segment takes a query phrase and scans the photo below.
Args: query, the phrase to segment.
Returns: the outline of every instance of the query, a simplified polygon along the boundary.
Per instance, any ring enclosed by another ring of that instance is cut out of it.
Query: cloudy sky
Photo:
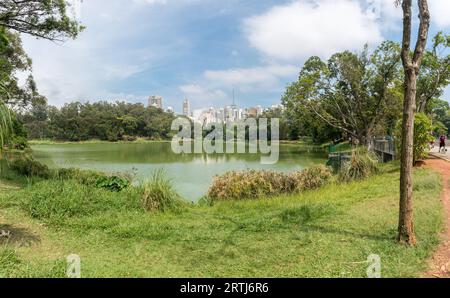
[[[85,0],[74,12],[87,28],[77,40],[59,44],[24,36],[24,46],[34,62],[34,74],[41,93],[48,97],[49,103],[58,106],[70,101],[125,100],[131,102],[145,102],[149,95],[158,94],[164,96],[164,105],[174,107],[176,111],[181,111],[182,101],[185,97],[189,98],[194,108],[225,105],[231,102],[234,88],[238,105],[246,107],[259,104],[265,106],[279,103],[286,85],[295,80],[304,61],[313,54],[325,59],[337,51],[348,50],[359,51],[367,42],[371,47],[386,39],[400,41],[401,31],[401,9],[394,6],[394,0],[219,0]],[[432,19],[432,35],[441,29],[450,33],[450,0],[430,0]],[[445,97],[450,100],[450,88]]]

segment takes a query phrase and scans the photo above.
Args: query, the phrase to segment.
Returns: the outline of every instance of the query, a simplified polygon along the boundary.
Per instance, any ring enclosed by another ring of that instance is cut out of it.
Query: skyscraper
[[[149,106],[152,106],[161,109],[163,108],[163,98],[161,96],[155,95],[154,96],[150,96],[148,102]]]
[[[183,103],[183,115],[189,117],[190,117],[190,104],[188,99],[185,99]]]

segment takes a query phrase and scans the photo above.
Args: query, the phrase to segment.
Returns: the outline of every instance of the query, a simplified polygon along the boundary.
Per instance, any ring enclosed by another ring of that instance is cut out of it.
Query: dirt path
[[[444,205],[445,213],[445,229],[441,236],[442,242],[433,256],[430,261],[430,269],[423,275],[426,277],[443,277],[450,278],[450,162],[433,157],[426,161],[425,166],[432,168],[441,172],[443,176],[443,191],[441,197],[441,199]]]

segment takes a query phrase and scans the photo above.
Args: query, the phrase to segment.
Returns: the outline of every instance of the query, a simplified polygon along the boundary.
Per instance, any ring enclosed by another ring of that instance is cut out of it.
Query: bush
[[[293,191],[298,192],[306,190],[316,189],[321,187],[331,180],[332,174],[329,168],[324,166],[316,166],[314,167],[308,168],[302,171],[295,172],[290,175],[290,179],[294,182],[294,186]]]
[[[326,166],[318,166],[295,172],[288,174],[271,171],[259,171],[255,170],[245,171],[232,171],[215,177],[211,186],[208,191],[207,196],[210,201],[219,200],[248,199],[255,199],[268,196],[273,196],[285,193],[299,192],[320,187],[329,181],[332,176],[331,172]]]
[[[114,191],[118,192],[130,186],[131,182],[124,178],[117,176],[103,176],[98,179],[96,185],[98,187],[107,189],[111,191]]]
[[[416,113],[414,121],[414,143],[413,152],[414,164],[418,161],[427,157],[429,148],[429,143],[435,139],[431,134],[433,127],[432,122],[428,116],[423,113]],[[400,120],[397,125],[396,136],[398,140],[397,145],[397,150],[400,151],[401,141],[402,123]]]
[[[47,179],[51,176],[51,172],[49,168],[45,165],[35,160],[31,157],[27,156],[21,156],[13,159],[10,163],[10,167],[19,174],[23,176],[30,177],[37,177]]]
[[[177,210],[181,207],[183,202],[181,198],[176,192],[173,188],[171,181],[167,177],[164,171],[160,170],[154,172],[150,180],[142,185],[142,198],[144,207],[146,210],[151,212],[156,211],[160,211]]]
[[[24,150],[28,148],[29,147],[28,142],[26,138],[22,136],[14,136],[12,139],[11,143],[11,147],[14,149],[20,150]]]
[[[378,157],[373,153],[367,151],[367,149],[360,148],[353,151],[350,160],[344,163],[342,167],[339,172],[339,180],[345,182],[356,180],[361,180],[367,178],[372,175],[378,172]]]

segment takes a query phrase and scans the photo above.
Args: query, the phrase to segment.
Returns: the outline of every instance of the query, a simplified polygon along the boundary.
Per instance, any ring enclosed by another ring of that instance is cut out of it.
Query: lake
[[[232,170],[257,169],[273,170],[286,172],[303,169],[316,164],[323,164],[327,161],[325,152],[318,151],[311,148],[293,144],[281,144],[279,160],[275,165],[264,165],[260,163],[260,154],[173,154],[170,142],[150,142],[148,143],[103,143],[32,145],[33,155],[36,159],[52,168],[57,167],[74,167],[83,169],[96,170],[111,173],[136,171],[138,180],[144,180],[149,178],[152,172],[159,169],[164,169],[173,182],[175,188],[186,200],[197,201],[206,193],[214,176]]]

